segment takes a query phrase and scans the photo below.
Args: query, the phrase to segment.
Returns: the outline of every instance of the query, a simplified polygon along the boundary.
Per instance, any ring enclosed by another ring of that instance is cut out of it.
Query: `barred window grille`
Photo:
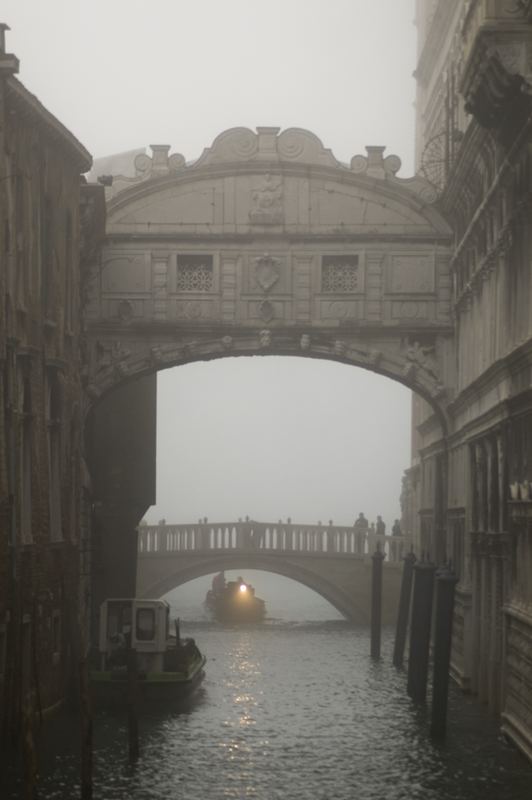
[[[177,291],[202,292],[207,292],[212,290],[213,286],[213,257],[209,255],[193,254],[191,255],[184,254],[177,257],[177,272],[176,287]]]
[[[322,260],[322,283],[321,287],[324,292],[344,293],[355,292],[359,290],[358,256],[354,255],[350,256],[324,256]]]

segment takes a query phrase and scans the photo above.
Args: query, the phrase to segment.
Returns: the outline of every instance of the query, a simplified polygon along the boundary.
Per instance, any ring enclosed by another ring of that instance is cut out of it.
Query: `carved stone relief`
[[[392,318],[405,320],[426,319],[428,316],[428,305],[426,302],[406,301],[401,302],[394,302],[391,304],[392,314]]]
[[[177,300],[175,303],[175,318],[182,320],[196,321],[216,319],[219,316],[218,311],[218,306],[215,301],[191,300]]]
[[[268,254],[263,255],[254,259],[255,269],[255,277],[258,284],[265,293],[269,292],[278,282],[281,274],[281,261]]]
[[[284,218],[283,205],[283,194],[282,177],[269,174],[259,180],[252,191],[251,200],[251,208],[249,212],[249,219],[252,224],[261,225],[275,225],[282,224]]]

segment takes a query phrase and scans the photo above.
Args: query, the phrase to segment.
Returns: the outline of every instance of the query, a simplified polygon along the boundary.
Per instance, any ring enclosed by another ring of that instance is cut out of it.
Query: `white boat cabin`
[[[162,671],[165,654],[170,646],[175,647],[175,639],[170,639],[169,628],[170,607],[165,601],[133,598],[116,598],[106,600],[100,605],[99,649],[101,656],[101,669],[105,670],[113,667],[125,665],[128,648],[136,650],[139,668],[148,671]]]

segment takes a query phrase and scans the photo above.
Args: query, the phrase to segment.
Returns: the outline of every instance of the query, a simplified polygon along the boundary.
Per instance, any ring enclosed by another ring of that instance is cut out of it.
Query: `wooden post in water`
[[[129,645],[127,651],[127,694],[128,716],[128,731],[129,759],[130,763],[134,763],[138,760],[139,754],[138,707],[137,709],[138,697],[138,686],[137,655],[136,650]]]
[[[393,663],[395,667],[399,668],[403,667],[404,652],[406,640],[411,601],[413,574],[413,570],[416,558],[413,552],[409,552],[404,559],[402,579],[400,594],[393,659]]]
[[[89,668],[86,653],[83,653],[80,658],[79,669],[80,709],[81,741],[81,767],[80,771],[81,787],[81,800],[92,800],[93,796],[92,768],[93,766],[93,724],[90,700],[89,687]]]
[[[457,578],[450,568],[444,566],[436,575],[436,604],[435,627],[433,683],[432,700],[431,736],[436,739],[441,739],[445,737],[446,727],[450,660],[451,652],[455,589]]]
[[[430,643],[430,636],[434,585],[435,565],[429,562],[422,561],[414,565],[414,583],[410,632],[410,642],[408,672],[407,689],[408,695],[416,702],[423,703],[426,699]]]
[[[381,652],[381,630],[382,608],[382,583],[383,561],[385,557],[377,542],[377,548],[372,557],[372,584],[371,607],[371,657],[379,660]]]

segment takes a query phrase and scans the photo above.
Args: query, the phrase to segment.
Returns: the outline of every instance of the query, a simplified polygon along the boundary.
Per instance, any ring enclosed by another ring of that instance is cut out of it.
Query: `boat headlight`
[[[240,584],[239,589],[241,593],[245,593],[247,592],[247,588],[246,584]]]

